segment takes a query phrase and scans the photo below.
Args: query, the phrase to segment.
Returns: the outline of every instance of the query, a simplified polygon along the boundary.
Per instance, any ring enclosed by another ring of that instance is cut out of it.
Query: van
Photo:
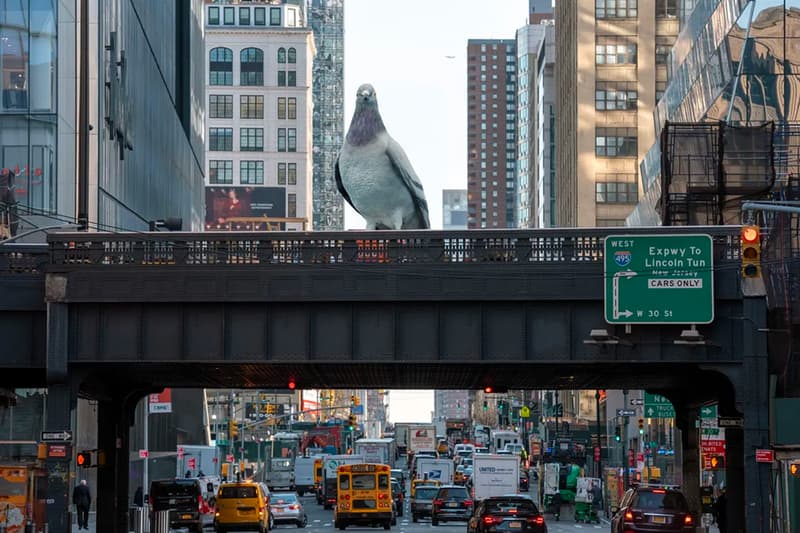
[[[248,481],[243,482],[225,483],[220,485],[217,493],[214,525],[217,533],[224,533],[230,530],[255,529],[261,533],[266,533],[272,526],[272,519],[269,506],[270,494],[269,490],[265,484]]]
[[[198,478],[176,478],[174,479],[156,480],[150,483],[148,500],[150,508],[151,531],[155,531],[154,517],[156,512],[169,510],[169,518],[170,528],[188,528],[191,532],[203,533],[203,525],[202,520],[206,505],[203,495],[203,486]]]

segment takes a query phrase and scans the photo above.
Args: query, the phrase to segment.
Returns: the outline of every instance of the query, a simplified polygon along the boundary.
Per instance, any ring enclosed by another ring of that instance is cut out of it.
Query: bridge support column
[[[125,402],[117,398],[101,401],[98,406],[98,448],[105,453],[105,465],[99,468],[97,482],[97,531],[112,533],[128,533],[129,450],[130,417]]]
[[[700,450],[699,433],[695,425],[698,414],[696,409],[685,408],[681,409],[676,407],[679,427],[681,431],[682,447],[682,474],[681,489],[685,496],[691,510],[699,515],[701,507],[700,490]]]

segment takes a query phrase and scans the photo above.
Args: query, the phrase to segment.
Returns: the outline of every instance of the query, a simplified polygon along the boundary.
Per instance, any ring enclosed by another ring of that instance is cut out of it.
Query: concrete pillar
[[[128,533],[128,498],[130,414],[125,401],[116,398],[98,403],[98,446],[105,454],[105,465],[98,468],[97,507],[97,531],[112,533]]]
[[[680,433],[682,441],[682,476],[681,489],[685,496],[692,512],[699,516],[701,507],[700,490],[700,440],[699,432],[695,427],[695,421],[698,415],[697,409],[678,409],[676,414],[680,419]]]

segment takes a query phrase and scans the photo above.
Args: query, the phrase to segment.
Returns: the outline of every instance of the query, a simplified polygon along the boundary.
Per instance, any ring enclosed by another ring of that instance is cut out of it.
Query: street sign
[[[230,454],[226,455],[226,462],[229,463],[233,463],[234,461],[234,455]]]
[[[773,450],[769,449],[757,449],[755,454],[756,462],[763,463],[770,463],[774,462],[774,454]]]
[[[43,442],[65,442],[72,441],[73,437],[72,431],[68,430],[62,430],[58,431],[42,431],[39,439]]]
[[[722,428],[727,427],[743,427],[743,418],[739,417],[718,417],[718,426]]]
[[[665,397],[660,395],[652,394],[645,392],[644,407],[644,416],[650,418],[675,418],[675,411],[670,401]]]
[[[644,400],[640,398],[635,398],[630,400],[630,404],[633,406],[640,406],[644,405]]]
[[[138,453],[139,458],[143,459],[147,459],[149,455],[149,451],[148,450],[140,449]]]
[[[351,414],[358,415],[363,415],[364,413],[364,406],[362,405],[353,405],[355,406],[351,406],[350,410]]]
[[[688,235],[619,235],[607,236],[605,240],[605,274],[604,278],[605,318],[608,323],[671,324],[709,324],[714,318],[713,263],[713,244],[710,236],[701,234]]]
[[[66,458],[68,455],[68,450],[69,446],[65,444],[49,444],[48,447],[48,457],[53,458]]]
[[[626,417],[635,416],[636,414],[636,410],[634,409],[617,409],[616,412],[617,417]]]
[[[520,418],[529,418],[531,413],[530,409],[528,406],[524,406],[520,408],[519,414]]]
[[[718,427],[718,421],[717,423],[718,414],[718,406],[719,405],[715,404],[703,406],[700,410],[700,417],[701,427]]]

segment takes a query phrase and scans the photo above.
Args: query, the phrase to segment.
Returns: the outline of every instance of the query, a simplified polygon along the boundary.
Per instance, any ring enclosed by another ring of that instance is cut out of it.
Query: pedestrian
[[[133,498],[133,502],[136,507],[143,507],[144,499],[143,494],[143,490],[142,486],[138,486],[136,490]]]
[[[725,489],[723,489],[713,505],[713,510],[719,533],[727,533],[727,498]]]
[[[552,497],[551,503],[552,503],[553,514],[556,521],[560,521],[560,509],[562,501],[562,498],[559,490]]]
[[[79,485],[74,488],[72,497],[73,503],[76,507],[77,511],[78,529],[83,529],[88,530],[88,516],[91,503],[91,493],[86,480],[81,480]]]

